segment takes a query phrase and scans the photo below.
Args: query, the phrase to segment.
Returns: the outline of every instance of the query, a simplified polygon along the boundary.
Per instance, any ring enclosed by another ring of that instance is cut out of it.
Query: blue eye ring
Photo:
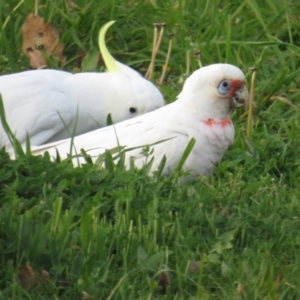
[[[219,94],[224,96],[224,95],[228,94],[228,93],[230,90],[232,86],[231,82],[229,80],[225,79],[223,80],[222,80],[218,86],[218,90]]]

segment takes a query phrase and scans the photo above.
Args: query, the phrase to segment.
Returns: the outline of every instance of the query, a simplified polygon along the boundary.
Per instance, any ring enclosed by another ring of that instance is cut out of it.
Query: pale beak
[[[245,84],[244,84],[236,90],[233,95],[231,99],[230,106],[230,108],[236,108],[243,107],[244,105],[248,106],[249,100],[249,93],[247,88]]]

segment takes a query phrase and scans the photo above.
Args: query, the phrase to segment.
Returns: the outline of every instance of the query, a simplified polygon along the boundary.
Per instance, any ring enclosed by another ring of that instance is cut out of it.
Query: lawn
[[[108,152],[104,158],[107,168],[103,171],[91,163],[76,169],[67,161],[51,162],[48,155],[36,157],[25,155],[11,161],[4,149],[0,150],[0,299],[215,299],[300,299],[300,115],[300,5],[297,0],[236,1],[134,0],[88,1],[82,0],[66,1],[40,1],[38,14],[57,28],[64,46],[65,62],[60,62],[53,57],[48,60],[49,67],[71,71],[102,71],[103,67],[98,59],[97,37],[100,27],[110,20],[117,20],[107,35],[107,47],[115,58],[145,74],[150,61],[153,36],[153,22],[166,23],[165,31],[154,69],[153,80],[156,84],[162,72],[171,38],[173,46],[165,80],[159,86],[167,102],[174,101],[187,75],[199,67],[199,50],[202,65],[220,62],[234,63],[245,72],[250,87],[253,66],[257,68],[254,88],[255,104],[251,134],[247,133],[247,114],[245,110],[235,111],[232,116],[236,131],[235,141],[210,177],[179,185],[177,177],[185,175],[175,171],[170,177],[161,177],[159,172],[149,178],[147,168],[126,170],[121,160],[115,164]],[[30,69],[29,59],[22,53],[21,27],[27,15],[34,11],[34,0],[0,1],[0,75]]]

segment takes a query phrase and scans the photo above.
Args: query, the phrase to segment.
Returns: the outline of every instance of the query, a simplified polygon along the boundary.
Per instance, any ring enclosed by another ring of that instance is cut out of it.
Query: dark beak
[[[232,108],[237,108],[242,107],[246,105],[247,106],[249,102],[249,93],[247,88],[246,85],[244,85],[242,86],[236,90],[231,99],[230,106]]]

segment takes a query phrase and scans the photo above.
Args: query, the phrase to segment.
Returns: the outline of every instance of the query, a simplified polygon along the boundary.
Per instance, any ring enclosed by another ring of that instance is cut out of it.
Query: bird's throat
[[[227,117],[228,118],[226,118],[219,120],[211,119],[211,118],[205,121],[204,122],[205,125],[211,127],[216,126],[220,126],[224,128],[228,126],[232,125],[232,123],[231,119]]]

